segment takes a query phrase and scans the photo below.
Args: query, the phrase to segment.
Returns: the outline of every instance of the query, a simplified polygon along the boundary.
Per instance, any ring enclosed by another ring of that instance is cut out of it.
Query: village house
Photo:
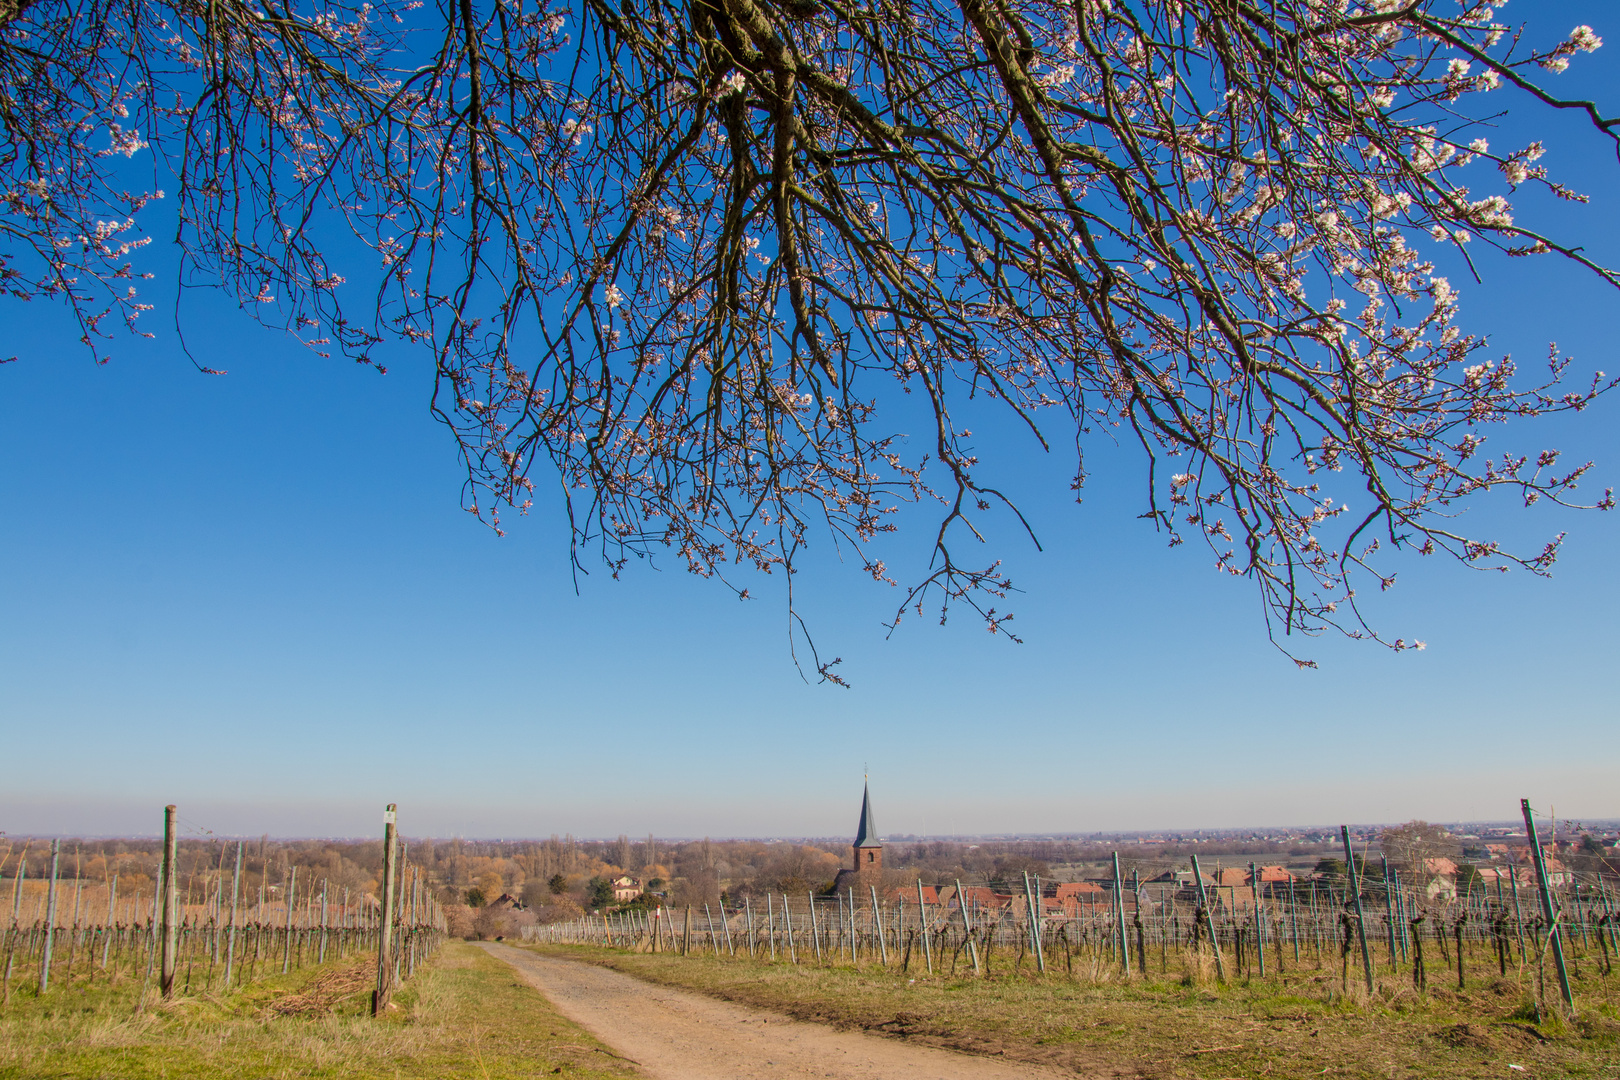
[[[610,883],[612,888],[615,902],[624,903],[635,900],[643,894],[644,890],[642,884],[637,878],[627,875],[622,875],[612,879]]]

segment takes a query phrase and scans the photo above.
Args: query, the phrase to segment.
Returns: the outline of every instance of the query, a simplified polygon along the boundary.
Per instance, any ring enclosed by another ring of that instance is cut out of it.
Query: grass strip
[[[0,1013],[0,1078],[159,1080],[279,1080],[297,1078],[508,1080],[554,1075],[592,1080],[623,1080],[638,1075],[632,1067],[555,1011],[544,997],[518,979],[510,967],[471,945],[451,942],[395,995],[394,1006],[377,1021],[369,1017],[370,961],[352,959],[262,981],[224,997],[190,997],[135,1012],[138,985],[127,984],[50,992],[43,997],[14,993],[10,1006]]]
[[[793,1017],[975,1053],[1049,1065],[1087,1075],[1225,1080],[1238,1077],[1459,1078],[1521,1076],[1613,1079],[1620,1060],[1620,1019],[1609,1002],[1590,1002],[1576,1023],[1535,1023],[1523,987],[1498,978],[1468,991],[1434,990],[1423,996],[1393,981],[1370,998],[1324,973],[1308,971],[1218,985],[1203,972],[1190,971],[1177,977],[1079,979],[1002,975],[984,979],[935,977],[876,968],[822,967],[726,958],[653,954],[595,947],[543,945],[532,950],[594,963],[664,985],[687,989]]]

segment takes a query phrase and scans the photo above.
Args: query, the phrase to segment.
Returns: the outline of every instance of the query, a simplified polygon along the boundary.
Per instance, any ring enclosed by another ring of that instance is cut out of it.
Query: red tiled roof
[[[1057,898],[1061,899],[1078,896],[1082,894],[1100,894],[1104,892],[1103,888],[1094,882],[1069,882],[1058,884],[1056,892]]]

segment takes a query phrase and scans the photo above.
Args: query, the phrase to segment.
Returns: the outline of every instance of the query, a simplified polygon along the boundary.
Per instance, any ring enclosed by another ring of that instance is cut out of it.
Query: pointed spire
[[[879,847],[883,846],[878,836],[870,803],[869,784],[863,784],[863,801],[859,823],[854,843],[855,848]]]

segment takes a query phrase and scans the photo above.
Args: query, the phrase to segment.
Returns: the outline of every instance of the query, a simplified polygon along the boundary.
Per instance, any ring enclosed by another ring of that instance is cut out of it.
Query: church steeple
[[[870,801],[869,784],[863,784],[863,797],[862,808],[856,836],[852,846],[853,860],[853,870],[858,874],[882,872],[882,843],[878,836]]]
[[[869,784],[863,784],[863,799],[857,831],[852,847],[852,865],[839,871],[832,885],[832,892],[841,895],[848,889],[857,888],[864,893],[868,885],[882,888],[882,842],[879,838],[871,805]]]
[[[853,846],[857,849],[864,848],[881,848],[882,844],[878,836],[870,802],[869,785],[863,785],[863,800],[858,827]]]

